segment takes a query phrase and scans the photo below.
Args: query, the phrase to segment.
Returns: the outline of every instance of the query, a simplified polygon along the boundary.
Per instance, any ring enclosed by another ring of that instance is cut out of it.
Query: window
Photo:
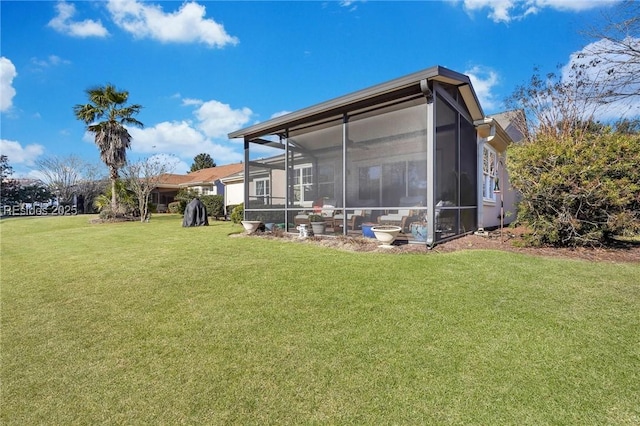
[[[334,182],[335,178],[334,173],[334,166],[331,164],[327,164],[325,165],[319,166],[318,187],[318,192],[320,197],[331,199],[336,199],[335,195]]]
[[[262,179],[255,179],[255,187],[256,199],[262,200],[263,204],[269,204],[270,192],[270,182],[268,178]]]
[[[400,198],[408,196],[421,196],[426,199],[427,184],[426,171],[426,161],[399,161],[401,162],[387,163],[365,167],[359,167],[358,196],[359,200],[375,200],[376,204],[384,206],[399,206]]]
[[[377,166],[363,167],[359,167],[359,175],[358,196],[359,200],[375,200],[375,203],[378,204],[380,189],[381,165],[375,165]]]
[[[313,174],[311,164],[294,168],[294,202],[301,204],[305,202],[311,203],[313,199],[312,191],[313,187]]]
[[[498,179],[497,171],[498,169],[498,154],[492,147],[485,145],[483,149],[483,196],[484,200],[492,201],[496,201],[496,195],[494,191],[496,188],[496,183]]]

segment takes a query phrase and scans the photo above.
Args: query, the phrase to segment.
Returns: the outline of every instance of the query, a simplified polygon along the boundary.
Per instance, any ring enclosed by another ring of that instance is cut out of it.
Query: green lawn
[[[534,424],[640,424],[640,265],[537,258],[519,254],[487,251],[416,254],[353,253],[307,244],[255,238],[232,238],[242,227],[216,221],[204,228],[182,228],[180,217],[155,215],[150,223],[88,224],[88,216],[5,219],[1,221],[1,424],[255,424],[474,424],[483,425]]]

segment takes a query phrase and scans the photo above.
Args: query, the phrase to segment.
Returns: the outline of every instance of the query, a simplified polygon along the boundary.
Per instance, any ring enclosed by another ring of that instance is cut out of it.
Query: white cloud
[[[33,165],[35,160],[44,153],[44,146],[37,144],[31,144],[24,147],[18,142],[4,139],[0,139],[0,153],[7,156],[11,164],[22,164],[30,166]]]
[[[599,91],[613,90],[619,92],[619,84],[626,84],[623,92],[640,94],[640,85],[636,76],[640,74],[640,65],[637,60],[629,55],[625,46],[637,46],[633,50],[637,52],[640,47],[640,38],[630,37],[624,40],[624,46],[613,44],[610,40],[603,39],[589,44],[579,51],[572,53],[567,64],[562,69],[561,79],[567,83],[574,76],[573,67],[580,69],[582,82],[588,82],[587,87],[592,87]],[[640,96],[636,95],[631,97],[623,98],[604,106],[593,104],[586,105],[585,110],[590,111],[595,110],[597,119],[603,120],[618,119],[622,117],[640,117]],[[592,62],[596,56],[601,62]]]
[[[11,61],[4,57],[0,57],[0,111],[7,111],[13,106],[13,98],[16,94],[16,90],[13,86],[13,79],[18,75],[15,67]]]
[[[75,5],[61,1],[56,4],[57,16],[50,20],[48,26],[59,32],[70,36],[83,38],[88,37],[104,37],[109,34],[107,30],[102,24],[100,20],[96,21],[87,19],[83,21],[73,21],[72,19],[76,13]]]
[[[31,58],[31,64],[32,64],[39,68],[48,68],[60,65],[66,65],[71,63],[71,62],[60,57],[56,55],[50,55],[44,59],[40,59],[35,57]]]
[[[161,122],[152,127],[147,127],[143,129],[133,128],[127,128],[132,137],[132,151],[142,153],[176,153],[181,156],[186,155],[190,155],[199,146],[207,143],[207,139],[202,133],[195,129],[186,121],[174,122]]]
[[[489,68],[480,66],[475,66],[470,69],[466,70],[465,74],[469,76],[470,80],[482,107],[485,112],[493,110],[499,107],[499,101],[496,100],[494,92],[494,88],[499,84],[499,77],[496,71]]]
[[[339,3],[341,7],[348,8],[350,12],[357,10],[357,4],[358,0],[341,0]]]
[[[228,105],[215,100],[211,100],[203,103],[194,113],[199,121],[198,128],[204,132],[208,136],[214,138],[226,138],[229,132],[239,129],[249,121],[253,113],[249,108],[233,109]]]
[[[488,17],[495,22],[503,22],[507,23],[516,20],[522,19],[530,14],[534,14],[545,8],[553,9],[561,11],[567,11],[578,12],[613,4],[621,0],[463,0],[463,6],[468,12],[472,12],[489,9]]]
[[[197,120],[167,121],[143,129],[135,128],[127,128],[132,138],[132,152],[138,154],[165,154],[177,156],[181,161],[186,160],[190,161],[198,154],[204,152],[210,153],[218,164],[234,163],[243,160],[242,141],[228,139],[227,134],[245,125],[250,119],[253,113],[249,108],[233,109],[228,105],[215,100],[205,101],[197,99],[185,98],[181,100],[183,106],[189,106],[194,108],[193,112]],[[82,140],[89,143],[94,143],[94,135],[86,131]]]
[[[288,114],[292,111],[288,111],[284,110],[285,111],[280,111],[272,114],[270,118],[272,118],[270,119],[277,118]]]
[[[239,39],[228,34],[222,25],[211,19],[205,19],[206,8],[194,2],[188,2],[183,4],[178,11],[171,13],[165,13],[160,6],[140,2],[136,0],[110,0],[107,7],[115,23],[121,28],[137,37],[155,39],[164,42],[175,42],[180,43],[197,42],[205,44],[211,47],[223,47],[228,44],[236,45]]]
[[[201,152],[209,152],[218,164],[237,162],[243,158],[243,154],[236,147],[229,144],[217,143],[208,138],[201,132],[193,127],[186,121],[178,122],[162,122],[153,127],[141,129],[133,128],[128,129],[132,137],[132,152],[152,154],[161,153],[174,154],[183,159],[191,159]]]
[[[201,105],[204,103],[203,101],[198,99],[184,98],[182,101],[182,105],[184,106]]]

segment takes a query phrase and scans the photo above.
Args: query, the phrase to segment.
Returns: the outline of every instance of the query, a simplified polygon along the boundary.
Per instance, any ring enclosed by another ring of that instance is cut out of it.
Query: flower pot
[[[323,222],[311,222],[311,227],[314,235],[320,235],[325,233],[326,228],[326,224],[323,220]]]
[[[260,221],[254,221],[246,220],[241,222],[247,234],[251,234],[258,230],[262,222]]]
[[[390,225],[379,225],[371,228],[376,238],[382,243],[379,247],[387,248],[391,248],[393,243],[400,232],[402,227]]]
[[[374,223],[364,223],[361,225],[362,231],[362,233],[363,237],[370,238],[375,238],[375,236],[371,228],[377,225]]]

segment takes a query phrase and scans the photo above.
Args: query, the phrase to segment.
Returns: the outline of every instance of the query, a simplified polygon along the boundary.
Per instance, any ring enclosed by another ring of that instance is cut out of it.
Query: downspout
[[[435,133],[436,113],[434,105],[434,96],[433,92],[429,86],[427,78],[420,81],[420,89],[426,99],[427,143],[427,182],[430,182],[427,186],[427,232],[426,245],[430,248],[434,247],[435,241],[435,150]]]
[[[484,198],[483,189],[484,185],[483,160],[484,144],[489,142],[495,137],[496,131],[495,120],[492,118],[486,118],[474,121],[474,126],[476,127],[477,137],[477,187],[476,191],[477,195],[477,222],[479,230],[484,230]]]
[[[250,186],[249,177],[249,141],[246,136],[244,139],[244,198],[243,220],[247,220],[247,209],[249,205],[249,184]]]

